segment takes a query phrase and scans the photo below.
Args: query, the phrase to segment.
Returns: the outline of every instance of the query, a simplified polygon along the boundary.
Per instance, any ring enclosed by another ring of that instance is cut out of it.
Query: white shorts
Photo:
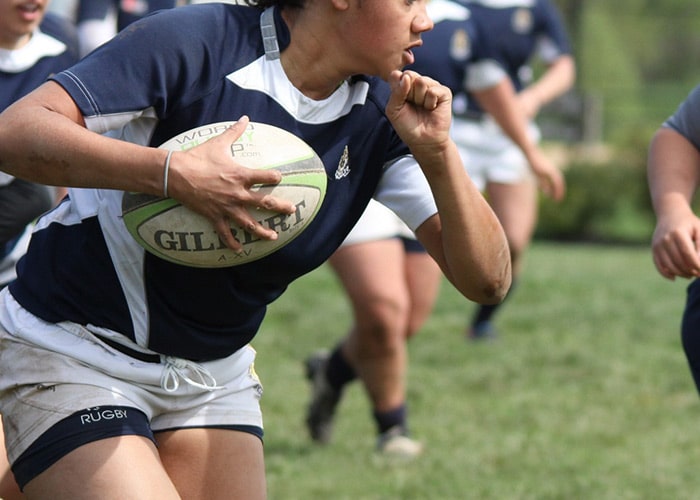
[[[533,175],[527,160],[518,146],[504,133],[496,122],[491,117],[487,116],[479,120],[471,120],[456,118],[452,121],[451,136],[457,145],[464,164],[471,178],[477,187],[483,191],[489,182],[508,184],[517,184],[531,179]],[[530,123],[529,130],[530,135],[535,142],[540,142],[540,130],[534,123]]]
[[[415,240],[415,235],[405,223],[391,210],[382,204],[372,199],[361,217],[343,242],[343,246],[372,241],[388,239],[397,237]]]
[[[262,394],[262,386],[254,370],[255,350],[248,345],[227,358],[208,362],[195,363],[177,358],[161,356],[159,361],[141,361],[107,345],[86,328],[73,323],[48,324],[20,307],[6,289],[0,293],[0,410],[3,420],[8,458],[12,464],[44,433],[66,418],[88,408],[105,407],[126,407],[138,410],[144,414],[152,431],[193,427],[220,426],[230,428],[250,428],[252,433],[262,436],[262,417],[259,401]]]

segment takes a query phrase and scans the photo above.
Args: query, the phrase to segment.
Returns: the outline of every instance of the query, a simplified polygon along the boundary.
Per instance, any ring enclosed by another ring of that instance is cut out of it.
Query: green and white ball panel
[[[243,247],[241,252],[233,252],[221,242],[212,225],[206,218],[188,209],[175,200],[136,193],[125,193],[122,202],[123,219],[126,227],[139,244],[152,254],[171,262],[188,266],[210,268],[235,266],[256,260],[270,254],[289,243],[304,230],[316,215],[325,197],[327,180],[322,162],[310,146],[289,132],[270,125],[251,122],[242,136],[230,146],[234,160],[248,168],[275,169],[282,173],[282,181],[277,185],[262,185],[252,188],[292,202],[298,208],[294,214],[288,215],[250,207],[249,212],[260,224],[277,232],[278,240],[260,240],[235,224],[230,230]],[[178,135],[160,146],[177,152],[190,149],[222,133],[235,122],[223,122],[196,128]]]
[[[314,150],[301,139],[283,129],[267,124],[250,122],[247,128],[238,140],[231,144],[231,153],[235,160],[249,168],[262,169],[269,169],[317,158]],[[163,143],[160,148],[176,151],[184,151],[197,146],[219,135],[236,123],[234,122],[221,122],[198,127],[182,133]]]

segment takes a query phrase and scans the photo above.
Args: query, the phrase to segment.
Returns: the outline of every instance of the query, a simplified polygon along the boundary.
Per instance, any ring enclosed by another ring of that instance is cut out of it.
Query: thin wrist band
[[[169,197],[168,196],[168,181],[171,158],[174,151],[170,150],[167,155],[164,168],[163,183],[163,193],[165,198]]]

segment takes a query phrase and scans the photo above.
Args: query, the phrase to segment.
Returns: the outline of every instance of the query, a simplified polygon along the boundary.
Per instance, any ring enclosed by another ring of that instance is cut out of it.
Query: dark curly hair
[[[261,8],[265,8],[273,6],[284,7],[298,8],[302,8],[305,4],[305,0],[244,0],[247,5]]]

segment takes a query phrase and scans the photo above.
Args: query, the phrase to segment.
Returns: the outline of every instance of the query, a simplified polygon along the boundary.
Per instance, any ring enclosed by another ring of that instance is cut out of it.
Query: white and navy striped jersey
[[[156,146],[179,133],[203,124],[234,120],[245,114],[253,121],[280,126],[307,141],[322,159],[328,175],[327,195],[313,222],[286,247],[260,260],[231,268],[205,269],[180,266],[146,253],[128,233],[120,217],[122,191],[71,188],[70,198],[39,220],[28,253],[18,266],[18,278],[9,289],[21,306],[48,322],[70,321],[116,332],[155,352],[195,360],[222,359],[253,339],[269,304],[279,296],[291,281],[321,265],[343,241],[373,196],[397,212],[413,230],[437,210],[423,173],[383,113],[389,94],[389,86],[379,79],[359,76],[342,83],[332,95],[321,102],[304,97],[287,79],[277,54],[289,44],[289,32],[277,10],[213,3],[164,10],[135,23],[73,67],[53,77],[71,95],[83,113],[88,129],[139,144]]]

